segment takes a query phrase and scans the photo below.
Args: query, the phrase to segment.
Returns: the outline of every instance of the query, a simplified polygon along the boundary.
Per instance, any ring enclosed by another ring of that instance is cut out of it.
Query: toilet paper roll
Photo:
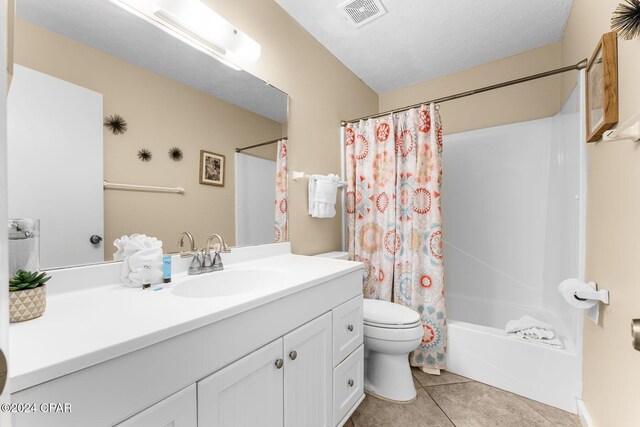
[[[584,310],[588,309],[598,304],[598,300],[580,300],[575,297],[576,292],[581,291],[593,291],[594,287],[585,282],[575,278],[567,279],[560,283],[559,287],[559,291],[562,295],[568,304],[576,308]]]

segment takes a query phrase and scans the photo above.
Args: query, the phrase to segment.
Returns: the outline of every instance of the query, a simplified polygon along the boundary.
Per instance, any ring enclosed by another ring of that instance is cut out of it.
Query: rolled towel
[[[162,283],[162,260],[163,254],[161,241],[153,237],[149,237],[143,234],[136,234],[129,236],[123,236],[113,243],[119,249],[113,257],[119,256],[123,262],[121,277],[123,284],[130,287],[141,287],[143,283],[143,266],[146,264],[151,265],[151,269],[147,274],[151,284],[155,284]]]
[[[553,331],[554,329],[552,325],[541,321],[527,315],[517,320],[512,320],[508,322],[505,327],[505,331],[508,333],[515,333],[519,331],[531,328],[535,328],[544,329],[548,330]]]

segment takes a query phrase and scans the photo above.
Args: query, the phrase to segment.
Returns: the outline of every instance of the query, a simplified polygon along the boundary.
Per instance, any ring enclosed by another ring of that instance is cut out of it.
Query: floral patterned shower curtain
[[[288,214],[287,210],[288,196],[288,184],[287,177],[288,173],[287,166],[287,140],[283,139],[278,142],[277,147],[276,172],[276,186],[275,209],[274,240],[275,243],[288,241]]]
[[[421,344],[410,356],[411,365],[444,370],[445,365],[446,333],[440,195],[442,168],[442,127],[436,107],[431,105],[374,119],[363,120],[356,124],[348,124],[345,130],[346,156],[348,246],[351,259],[365,263],[364,296],[370,298],[391,301],[410,307],[421,315],[424,332]]]

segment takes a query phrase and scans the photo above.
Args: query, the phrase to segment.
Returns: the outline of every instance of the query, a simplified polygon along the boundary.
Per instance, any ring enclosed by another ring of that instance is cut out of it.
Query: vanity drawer
[[[333,365],[336,366],[350,354],[354,350],[363,343],[363,297],[360,295],[333,309]]]
[[[197,427],[196,390],[196,384],[192,385],[184,389],[148,408],[140,413],[117,425],[116,427],[154,427],[158,426]]]
[[[357,402],[363,396],[364,368],[364,348],[361,344],[350,356],[334,369],[333,380],[333,425],[337,425]]]

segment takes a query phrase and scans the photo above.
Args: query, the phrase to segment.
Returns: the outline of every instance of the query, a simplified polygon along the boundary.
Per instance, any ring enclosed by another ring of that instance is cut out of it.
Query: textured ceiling
[[[259,79],[244,71],[236,71],[184,43],[148,22],[126,11],[108,0],[17,0],[17,14],[22,18],[52,31],[199,90],[278,122],[284,122],[287,117],[287,95],[276,88],[267,85]]]
[[[337,7],[344,0],[274,0],[279,4],[312,35],[376,92],[382,93],[533,49],[561,40],[572,4],[571,0],[381,0],[388,13],[358,29],[345,20]]]

